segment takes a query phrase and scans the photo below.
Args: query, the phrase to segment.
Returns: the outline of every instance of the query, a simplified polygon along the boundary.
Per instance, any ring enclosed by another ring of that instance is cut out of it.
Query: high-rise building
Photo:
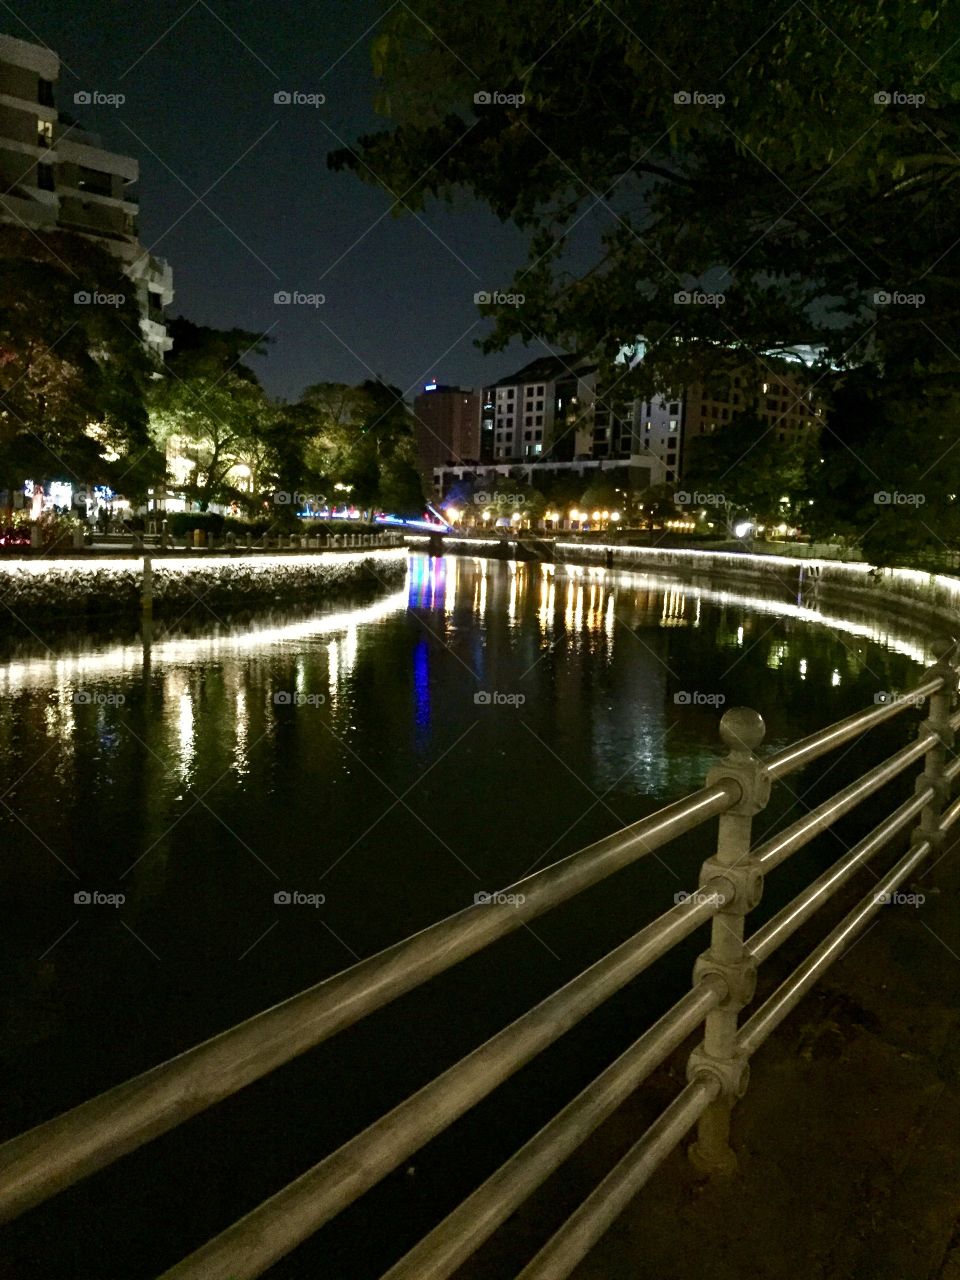
[[[423,391],[414,399],[414,431],[419,467],[426,478],[431,479],[435,467],[450,463],[476,463],[480,457],[480,399],[471,389],[442,385],[432,381],[425,384]]]
[[[59,73],[59,57],[48,49],[5,35],[0,38],[0,220],[36,231],[62,230],[94,240],[120,261],[137,294],[144,345],[159,359],[171,348],[162,309],[174,299],[170,265],[149,253],[138,240],[139,198],[132,189],[140,177],[137,159],[104,149],[99,135],[88,132],[56,106],[55,88]],[[90,95],[79,91],[75,96],[81,108]]]
[[[631,402],[605,395],[602,386],[598,387],[597,365],[573,355],[544,356],[483,390],[481,460],[494,463],[566,462],[592,460],[625,460],[630,457],[633,437]]]
[[[699,439],[724,428],[740,414],[750,413],[768,426],[770,442],[783,445],[818,436],[823,424],[823,406],[819,403],[802,366],[772,359],[759,361],[730,375],[722,385],[694,384],[682,393],[634,401],[634,453],[653,457],[661,464],[666,482],[677,482],[689,467]]]

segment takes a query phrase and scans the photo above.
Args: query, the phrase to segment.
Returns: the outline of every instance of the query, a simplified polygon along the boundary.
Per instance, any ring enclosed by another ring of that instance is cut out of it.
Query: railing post
[[[913,845],[928,840],[935,851],[942,846],[945,834],[938,829],[942,813],[950,798],[950,785],[944,774],[948,752],[954,747],[955,735],[949,722],[956,700],[958,673],[950,659],[957,642],[942,640],[934,643],[937,662],[924,673],[923,679],[941,675],[945,681],[940,690],[929,697],[927,718],[918,725],[918,733],[922,735],[933,731],[939,740],[924,755],[924,768],[916,782],[916,792],[931,788],[935,794],[921,812],[920,820],[911,837]]]
[[[152,615],[153,605],[153,572],[151,556],[144,555],[143,562],[141,589],[141,611],[144,616]]]
[[[723,715],[719,734],[729,750],[723,761],[708,772],[708,786],[733,778],[741,788],[741,799],[719,818],[717,853],[703,864],[699,885],[716,890],[717,882],[726,882],[722,906],[713,919],[709,949],[698,958],[694,970],[695,985],[709,974],[719,975],[727,987],[727,996],[705,1019],[704,1040],[690,1055],[687,1071],[690,1080],[705,1072],[720,1081],[721,1092],[699,1120],[697,1137],[688,1154],[699,1171],[712,1174],[733,1173],[738,1163],[729,1143],[730,1115],[734,1104],[746,1091],[750,1066],[737,1047],[738,1013],[753,997],[756,986],[756,963],[744,947],[744,917],[760,900],[763,880],[760,865],[751,857],[752,817],[767,805],[772,784],[765,766],[752,752],[764,738],[765,726],[760,714],[748,708],[732,708]]]

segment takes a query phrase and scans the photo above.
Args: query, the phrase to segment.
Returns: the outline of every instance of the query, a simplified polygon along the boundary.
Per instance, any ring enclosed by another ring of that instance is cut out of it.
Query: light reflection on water
[[[656,753],[673,722],[670,694],[691,684],[698,691],[696,668],[664,655],[657,633],[700,630],[709,618],[712,652],[762,653],[766,669],[803,684],[808,679],[807,647],[833,645],[838,659],[829,664],[829,687],[836,690],[848,678],[870,672],[870,652],[888,651],[920,664],[933,660],[926,641],[905,623],[731,591],[598,567],[541,565],[463,557],[432,558],[412,556],[407,587],[370,604],[331,610],[295,620],[274,619],[239,629],[224,627],[211,634],[165,636],[145,650],[139,643],[62,645],[53,657],[27,653],[0,665],[0,693],[9,699],[32,689],[44,694],[43,735],[57,742],[60,757],[73,751],[83,713],[74,698],[120,691],[136,681],[158,683],[165,715],[176,726],[169,750],[182,788],[191,785],[198,750],[196,670],[229,685],[229,710],[216,709],[229,738],[230,767],[237,777],[251,777],[250,745],[253,732],[272,734],[273,705],[257,691],[279,660],[294,658],[293,689],[299,696],[325,689],[329,719],[350,722],[352,677],[376,628],[397,624],[408,609],[418,635],[405,660],[397,648],[388,665],[406,667],[412,685],[417,752],[431,749],[423,730],[434,721],[435,685],[444,667],[475,678],[479,685],[516,685],[530,704],[552,697],[559,727],[574,706],[578,718],[585,710],[578,687],[596,684],[600,671],[617,669],[616,686],[597,698],[591,731],[600,771],[597,781],[609,785],[613,778],[603,759],[616,756],[618,779],[624,762],[635,752],[638,789],[672,782]],[[726,702],[739,701],[735,658],[708,678],[723,681]],[[102,717],[122,720],[123,708],[99,707]],[[672,781],[692,775],[674,758]],[[731,610],[740,612],[733,626],[723,622]],[[698,751],[687,764],[698,765],[704,754]]]
[[[718,699],[758,707],[768,720],[770,749],[869,703],[879,690],[905,689],[928,654],[925,639],[903,624],[629,572],[415,555],[404,591],[301,615],[281,614],[196,634],[158,634],[150,645],[87,636],[52,640],[53,654],[27,641],[0,667],[1,885],[9,910],[1,942],[0,1018],[16,1030],[2,1122],[13,1133],[202,1039],[470,903],[476,890],[500,887],[699,786],[717,753]],[[526,1009],[690,887],[711,831],[600,885],[584,911],[545,915],[465,998],[456,985],[421,1017],[449,1062],[461,1031],[471,1047],[505,1022],[504,1000],[522,997]],[[322,1111],[272,1137],[281,1149],[305,1135],[311,1146],[290,1165],[304,1168],[331,1137]],[[112,917],[74,906],[77,887],[123,891],[127,904]],[[322,914],[276,907],[274,894],[284,888],[327,895]],[[402,1028],[371,1051],[393,1066],[418,1039]],[[139,1237],[123,1260],[125,1278],[158,1274]],[[104,1261],[76,1273],[72,1257],[45,1255],[48,1275],[108,1275]],[[23,1250],[54,1249],[78,1230],[35,1231]],[[492,1012],[477,1012],[487,988],[506,992]],[[850,754],[829,781],[839,787],[857,760]],[[327,1079],[304,1090],[303,1099],[326,1098]],[[157,1195],[154,1156],[147,1151],[149,1196]],[[189,1247],[213,1231],[194,1222]],[[781,816],[793,801],[781,788],[775,801]],[[237,1206],[222,1204],[218,1221],[233,1220]],[[190,1217],[178,1201],[168,1220]],[[180,1195],[179,1173],[162,1179]],[[493,693],[526,700],[496,705]]]

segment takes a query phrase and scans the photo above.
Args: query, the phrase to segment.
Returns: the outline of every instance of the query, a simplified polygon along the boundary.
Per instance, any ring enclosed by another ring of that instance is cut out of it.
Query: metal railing
[[[715,816],[720,820],[716,853],[703,864],[697,892],[688,896],[165,1274],[162,1280],[247,1280],[264,1272],[708,920],[711,944],[695,964],[693,987],[558,1114],[386,1273],[382,1280],[442,1280],[450,1275],[702,1024],[704,1040],[689,1054],[687,1086],[521,1273],[524,1280],[567,1277],[667,1155],[697,1126],[691,1159],[710,1175],[736,1169],[729,1133],[731,1110],[747,1089],[750,1058],[893,893],[945,839],[960,814],[960,800],[949,803],[960,760],[947,760],[960,719],[955,709],[957,642],[951,642],[908,699],[894,700],[855,714],[762,760],[755,755],[765,729],[757,712],[734,708],[720,722],[727,755],[710,771],[704,788],[503,890],[513,900],[474,905],[0,1146],[0,1220],[10,1219],[241,1089],[415,987]],[[754,845],[751,821],[769,800],[771,784],[900,714],[925,697],[929,709],[914,741],[767,840]],[[745,918],[759,901],[766,875],[922,757],[915,793],[754,933],[746,936]],[[753,1001],[759,966],[865,865],[912,826],[909,849],[744,1024],[739,1015]]]

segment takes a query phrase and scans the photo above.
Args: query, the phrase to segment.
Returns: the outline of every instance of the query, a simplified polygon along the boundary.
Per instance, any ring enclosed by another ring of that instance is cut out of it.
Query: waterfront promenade
[[[732,1139],[741,1166],[737,1175],[711,1182],[698,1177],[682,1149],[673,1153],[572,1276],[577,1280],[857,1280],[960,1280],[960,913],[960,848],[955,840],[942,860],[905,889],[926,896],[921,907],[890,905],[755,1055],[748,1095],[734,1111]],[[635,1095],[515,1217],[507,1240],[458,1274],[458,1280],[503,1280],[507,1256],[520,1262],[576,1207],[682,1084],[688,1045]],[[784,948],[760,986],[760,999],[825,929],[816,919]],[[864,891],[870,872],[865,869],[845,897]]]

